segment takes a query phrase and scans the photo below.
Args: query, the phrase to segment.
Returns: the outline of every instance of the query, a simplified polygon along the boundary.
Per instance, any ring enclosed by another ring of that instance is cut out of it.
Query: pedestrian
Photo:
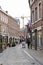
[[[28,35],[26,39],[27,45],[29,49],[29,46],[31,42],[31,38],[29,34]]]
[[[27,43],[28,49],[30,44],[30,39],[28,37],[27,39]]]

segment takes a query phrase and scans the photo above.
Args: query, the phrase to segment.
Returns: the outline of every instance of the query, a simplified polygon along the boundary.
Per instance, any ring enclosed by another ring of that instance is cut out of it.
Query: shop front
[[[32,33],[32,44],[37,51],[38,47],[40,49],[42,49],[42,32],[40,28],[40,31],[38,27],[37,29],[34,29]]]
[[[40,50],[42,47],[42,33],[43,32],[39,31],[37,33],[37,45]]]

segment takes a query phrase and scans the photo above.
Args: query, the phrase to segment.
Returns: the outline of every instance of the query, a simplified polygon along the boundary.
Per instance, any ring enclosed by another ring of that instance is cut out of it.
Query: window
[[[8,18],[5,14],[1,13],[1,21],[7,24],[8,22]]]
[[[39,18],[41,18],[41,3],[39,3]]]
[[[35,21],[37,21],[37,6],[35,9]]]
[[[32,23],[34,23],[34,11],[32,11]]]

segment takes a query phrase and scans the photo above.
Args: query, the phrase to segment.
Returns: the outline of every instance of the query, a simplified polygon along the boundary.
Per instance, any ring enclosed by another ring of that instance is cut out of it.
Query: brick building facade
[[[32,37],[33,45],[35,45],[35,43],[37,43],[37,47],[42,48],[43,48],[43,0],[29,0],[29,3],[31,11],[31,16],[32,28]],[[37,29],[37,36],[36,34],[37,38],[36,42],[35,41],[35,29]]]
[[[0,35],[4,36],[8,36],[8,38],[12,37],[17,38],[19,38],[20,27],[17,22],[18,21],[11,16],[7,14],[9,13],[6,11],[6,12],[1,9],[3,8],[0,8]]]

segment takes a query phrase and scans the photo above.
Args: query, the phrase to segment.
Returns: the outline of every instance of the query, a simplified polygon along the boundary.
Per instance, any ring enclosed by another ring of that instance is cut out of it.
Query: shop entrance
[[[41,50],[42,46],[42,34],[40,30],[37,35],[37,45]]]

